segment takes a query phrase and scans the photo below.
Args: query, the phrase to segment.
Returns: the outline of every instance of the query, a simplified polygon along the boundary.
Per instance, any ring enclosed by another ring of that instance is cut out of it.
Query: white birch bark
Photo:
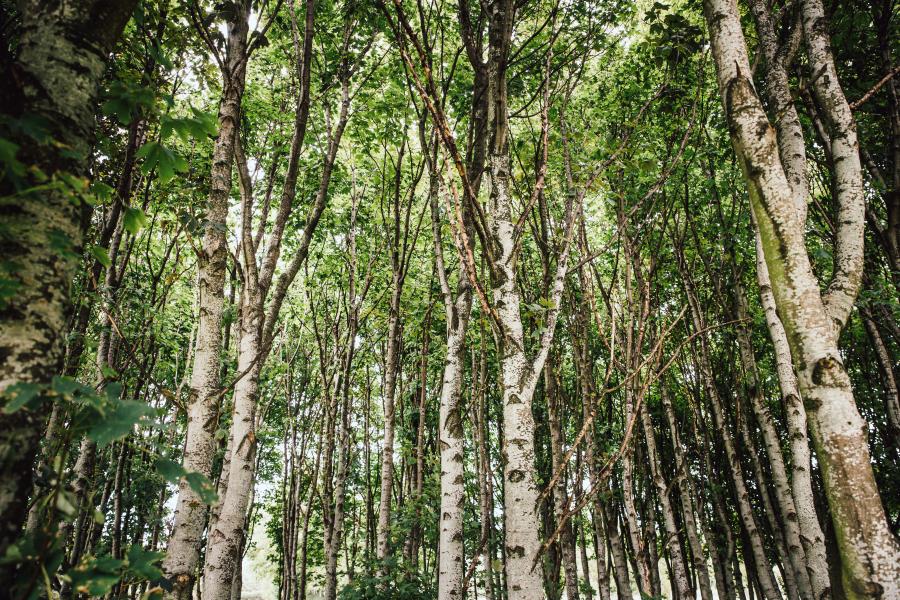
[[[185,470],[210,476],[215,452],[215,434],[218,424],[218,410],[221,366],[222,322],[227,253],[226,224],[232,180],[235,137],[239,123],[246,70],[245,58],[248,32],[249,2],[242,2],[236,12],[237,19],[228,25],[228,49],[222,98],[218,116],[218,137],[213,148],[211,190],[207,205],[205,230],[199,257],[198,291],[199,319],[187,410],[187,425],[182,463]],[[183,478],[179,484],[173,527],[167,546],[162,570],[173,583],[173,590],[167,593],[168,598],[183,600],[191,597],[198,566],[201,539],[205,526],[207,507],[195,490]]]
[[[864,256],[865,203],[862,172],[855,122],[839,81],[831,49],[827,22],[821,0],[803,0],[800,5],[807,54],[813,73],[811,81],[812,91],[821,107],[824,124],[827,129],[833,168],[833,192],[837,204],[834,273],[822,298],[825,308],[839,332],[847,321],[861,286]]]
[[[453,305],[447,307],[447,355],[443,375],[439,419],[440,476],[441,490],[438,554],[438,598],[442,600],[463,599],[464,555],[463,539],[464,463],[463,413],[461,407],[465,350],[465,335],[471,307],[472,297],[471,290],[465,282],[465,275],[460,273],[461,286],[453,300]]]
[[[219,499],[218,520],[210,524],[204,569],[204,597],[216,600],[230,599],[235,572],[240,570],[240,552],[243,542],[247,508],[252,493],[255,470],[256,443],[255,430],[259,375],[260,326],[261,314],[250,290],[246,290],[242,297],[244,301],[242,309],[241,326],[237,368],[239,374],[246,373],[235,385],[232,423],[230,433],[231,459],[228,465],[227,482],[223,497]]]
[[[756,566],[756,576],[763,594],[767,600],[778,600],[781,596],[757,526],[744,476],[743,468],[729,426],[722,400],[717,389],[711,364],[708,343],[705,334],[700,333],[698,340],[696,361],[704,389],[711,405],[716,431],[724,448],[728,467],[728,473],[732,480],[739,517],[748,538],[753,559]],[[695,296],[689,274],[681,263],[679,265],[689,305],[695,332],[705,332],[705,324],[698,300]]]
[[[491,189],[490,200],[490,235],[496,252],[493,299],[503,330],[503,338],[500,371],[504,420],[503,444],[505,489],[504,500],[508,591],[510,600],[540,600],[544,594],[541,570],[533,567],[540,548],[540,517],[537,510],[539,492],[536,479],[534,445],[534,420],[531,407],[534,386],[529,384],[534,375],[526,356],[520,310],[520,298],[516,283],[515,260],[516,255],[509,189],[509,158],[504,154],[491,153],[489,161]]]
[[[812,586],[807,569],[807,563],[796,507],[791,490],[781,449],[781,443],[760,384],[755,355],[749,331],[749,311],[747,305],[746,293],[740,279],[740,273],[734,268],[735,281],[732,286],[735,306],[735,316],[738,322],[736,326],[740,358],[742,362],[747,395],[761,431],[770,468],[774,492],[782,520],[784,540],[789,561],[800,598],[813,598]],[[760,480],[760,485],[764,486],[764,480]]]
[[[399,271],[403,266],[395,263],[394,268],[393,285],[390,303],[384,383],[384,439],[382,452],[379,512],[377,535],[376,556],[381,562],[387,558],[390,535],[390,523],[393,481],[393,463],[395,428],[395,393],[398,365],[400,325],[399,312],[402,293],[402,277]]]
[[[812,271],[792,193],[778,155],[775,135],[748,77],[751,71],[736,5],[733,0],[706,0],[705,6],[719,86],[735,150],[744,171],[779,314],[786,329],[817,452],[838,541],[845,590],[850,598],[900,597],[900,547],[888,527],[874,477],[866,437],[866,424],[857,411],[849,379],[838,350],[835,323],[842,323],[855,276],[850,271],[835,278],[839,285],[830,287],[829,304],[825,302]],[[821,24],[814,7],[804,6],[804,25],[812,55],[821,50],[821,40],[813,41]],[[839,240],[844,268],[849,269],[855,240]],[[853,200],[841,201],[841,219],[853,220]],[[841,184],[852,197],[852,182],[845,180]],[[842,235],[849,236],[855,227],[849,223]],[[849,134],[844,130],[842,144],[846,144]]]

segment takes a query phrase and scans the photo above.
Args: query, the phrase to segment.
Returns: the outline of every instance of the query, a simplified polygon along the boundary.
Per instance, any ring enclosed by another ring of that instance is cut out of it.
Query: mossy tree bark
[[[72,308],[69,287],[75,274],[83,240],[81,209],[75,190],[63,184],[28,190],[43,182],[35,177],[37,172],[62,184],[61,175],[84,178],[91,145],[98,88],[110,53],[130,16],[137,1],[84,0],[69,2],[29,1],[19,3],[21,24],[16,57],[2,68],[4,84],[0,97],[3,116],[14,122],[22,118],[38,124],[39,131],[2,131],[2,135],[18,146],[17,160],[33,169],[17,187],[9,176],[0,181],[0,214],[3,222],[0,252],[4,259],[0,276],[14,292],[0,306],[0,394],[12,385],[24,383],[46,385],[62,370],[64,329]],[[38,411],[20,410],[10,414],[0,413],[0,556],[18,536],[26,516],[34,462],[44,420]]]

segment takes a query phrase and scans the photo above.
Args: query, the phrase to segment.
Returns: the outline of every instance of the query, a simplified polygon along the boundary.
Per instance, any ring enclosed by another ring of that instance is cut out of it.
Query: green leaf
[[[71,497],[70,493],[65,490],[61,490],[56,496],[56,507],[65,517],[73,517],[77,514],[77,510],[74,503],[73,504],[74,497]]]
[[[178,463],[169,459],[163,458],[157,458],[155,465],[156,469],[163,477],[167,481],[171,483],[177,483],[186,473],[183,467]]]
[[[106,249],[100,246],[94,245],[90,247],[90,252],[99,263],[105,268],[109,268],[111,265],[111,260]]]
[[[183,172],[188,170],[188,165],[186,160],[171,149],[158,142],[153,141],[145,143],[138,151],[136,155],[144,160],[141,168],[143,173],[148,174],[155,168],[158,173],[159,179],[162,183],[166,183],[174,177],[176,172]],[[170,131],[172,126],[170,123],[169,127]]]
[[[146,551],[140,546],[135,544],[130,546],[127,552],[128,573],[134,578],[138,580],[151,580],[158,579],[164,575],[157,565],[165,555],[165,552]]]
[[[198,472],[190,472],[185,475],[186,480],[194,492],[197,493],[205,504],[210,505],[216,502],[218,498],[214,484],[205,476]]]
[[[90,194],[94,196],[94,204],[108,204],[111,200],[115,191],[112,187],[99,181],[95,181],[90,184]]]
[[[119,401],[88,432],[89,438],[95,441],[99,447],[104,447],[110,443],[130,433],[135,425],[144,417],[153,412],[151,407],[144,403],[132,401]]]
[[[127,208],[123,217],[123,224],[126,230],[133,235],[136,235],[140,229],[147,226],[148,222],[145,214],[141,209],[129,207]]]
[[[209,504],[213,504],[218,498],[214,484],[205,476],[198,472],[189,472],[185,470],[181,464],[166,458],[158,458],[156,461],[156,470],[168,481],[174,484],[178,483],[181,478],[184,477],[191,489],[196,492],[204,503]]]
[[[76,592],[94,597],[102,596],[108,593],[121,577],[119,572],[125,562],[106,555],[98,558],[90,558],[78,565],[67,573],[72,583],[72,587]]]
[[[10,386],[5,390],[3,394],[8,400],[3,409],[4,414],[11,414],[24,407],[34,408],[40,398],[41,386],[37,384],[22,382]]]

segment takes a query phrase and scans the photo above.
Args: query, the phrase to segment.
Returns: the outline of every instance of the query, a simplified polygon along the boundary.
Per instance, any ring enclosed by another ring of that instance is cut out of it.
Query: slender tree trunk
[[[661,382],[660,391],[662,403],[666,416],[673,448],[676,467],[675,475],[677,482],[685,531],[701,598],[701,600],[712,600],[712,590],[704,551],[697,525],[697,515],[694,509],[693,500],[693,482],[677,428],[677,423],[669,394],[664,384]]]
[[[556,376],[550,365],[555,364],[556,360],[551,360],[545,363],[544,372],[545,393],[548,407],[551,448],[551,460],[554,473],[566,467],[562,464],[563,452],[563,437],[560,410],[561,398],[556,380]],[[565,586],[567,600],[578,600],[579,596],[577,568],[574,539],[571,520],[567,520],[559,537],[559,543],[563,567],[565,575]],[[565,469],[563,475],[558,478],[553,490],[553,506],[556,520],[562,519],[568,507],[566,488],[567,477]]]
[[[254,482],[256,455],[256,407],[258,394],[261,321],[262,316],[258,301],[252,290],[244,290],[237,370],[242,376],[235,386],[230,438],[231,458],[228,464],[227,481],[223,496],[218,500],[218,517],[214,523],[210,523],[204,569],[204,597],[216,600],[226,600],[230,598],[235,572],[241,570],[240,551],[243,545],[246,516]]]
[[[811,471],[811,463],[806,410],[800,396],[797,380],[791,360],[791,352],[786,332],[777,312],[768,270],[764,259],[762,243],[758,230],[754,225],[757,250],[757,276],[759,284],[761,301],[774,350],[776,369],[787,422],[791,454],[791,490],[794,501],[807,563],[807,568],[814,596],[818,600],[826,600],[830,595],[830,584],[828,563],[826,558],[825,539],[818,517],[813,494]]]
[[[216,444],[215,433],[218,427],[218,406],[220,398],[220,358],[222,346],[222,323],[227,256],[226,225],[232,181],[235,141],[239,124],[246,71],[246,53],[250,4],[247,0],[241,0],[234,13],[235,21],[228,23],[228,46],[226,64],[223,74],[223,90],[218,112],[218,136],[214,146],[212,158],[211,188],[207,205],[205,230],[198,261],[198,286],[199,322],[187,410],[187,425],[182,463],[185,470],[211,476]],[[179,492],[174,515],[175,519],[162,568],[174,585],[166,597],[176,600],[188,600],[191,596],[199,564],[199,555],[207,508],[200,496],[183,478],[179,483]]]
[[[496,593],[494,583],[494,568],[492,563],[494,542],[494,529],[493,514],[494,510],[493,487],[493,476],[487,439],[489,434],[487,404],[487,358],[485,345],[482,343],[479,348],[480,352],[477,395],[476,415],[474,425],[476,442],[478,450],[478,474],[481,524],[481,558],[485,576],[485,595],[488,600],[494,600]],[[482,324],[482,334],[486,333]]]
[[[900,439],[900,395],[894,373],[894,369],[890,351],[885,343],[877,324],[869,308],[860,308],[860,314],[878,360],[884,383],[884,395],[885,411],[889,426],[889,430],[894,437],[895,445]]]
[[[618,518],[618,509],[614,501],[603,508],[605,515],[605,529],[610,546],[610,551],[613,563],[613,572],[618,600],[631,600],[633,596],[629,574],[624,542],[619,531]]]
[[[388,330],[384,380],[384,437],[381,466],[381,483],[376,554],[378,560],[383,562],[387,558],[390,538],[390,526],[393,480],[393,463],[395,428],[395,399],[396,383],[399,366],[400,340],[400,305],[403,287],[403,264],[398,255],[399,231],[395,231],[393,242],[395,246],[392,250],[392,290],[389,309]],[[395,213],[398,217],[399,226],[399,207],[395,207]],[[402,165],[402,152],[399,160]]]
[[[762,592],[767,600],[777,600],[781,597],[762,543],[761,535],[757,527],[744,477],[743,470],[727,420],[719,393],[714,380],[706,337],[701,333],[697,346],[697,364],[701,379],[711,406],[717,434],[725,450],[729,474],[734,486],[735,500],[742,525],[747,534],[751,553],[756,564]],[[705,328],[703,317],[688,274],[682,266],[681,273],[690,308],[695,332],[703,332]]]
[[[736,326],[740,358],[742,364],[747,396],[761,431],[771,473],[774,491],[780,513],[788,561],[784,568],[791,567],[799,596],[804,599],[813,598],[813,589],[807,569],[807,564],[797,512],[781,450],[781,443],[760,382],[755,355],[749,331],[750,324],[746,293],[740,280],[740,274],[735,268],[732,289],[737,322]],[[761,494],[766,494],[764,481],[760,480]],[[778,534],[778,527],[773,530]]]
[[[672,573],[678,598],[684,600],[693,599],[695,594],[688,576],[687,566],[682,553],[678,527],[670,500],[668,496],[669,484],[663,475],[655,440],[653,426],[649,412],[645,406],[640,415],[644,432],[645,442],[647,447],[648,459],[652,477],[663,513],[663,520],[666,532],[666,538],[665,545],[669,554]]]
[[[503,328],[500,372],[504,418],[504,511],[507,554],[507,572],[510,600],[529,600],[543,598],[543,583],[540,570],[534,567],[540,549],[538,503],[539,492],[536,483],[534,439],[535,426],[532,411],[533,386],[523,387],[523,383],[532,378],[532,366],[526,357],[524,334],[520,312],[520,298],[516,283],[514,233],[509,185],[509,157],[505,154],[492,153],[490,157],[491,189],[490,212],[491,239],[498,253],[495,278],[494,301]]]
[[[465,362],[465,337],[471,309],[472,293],[462,269],[459,275],[459,285],[450,304],[446,305],[447,319],[447,355],[443,373],[439,419],[439,430],[441,498],[438,551],[438,599],[445,600],[463,597],[464,556],[463,537],[463,505],[465,497],[463,464],[464,448],[462,401],[463,373]]]
[[[20,3],[20,23],[16,58],[0,68],[5,83],[0,98],[3,116],[15,121],[22,116],[41,120],[54,143],[38,144],[26,132],[1,132],[20,149],[16,159],[52,179],[64,173],[83,178],[89,159],[98,89],[110,53],[137,3],[133,0],[112,3],[96,0],[84,0],[63,4],[34,1]],[[70,285],[79,264],[47,241],[59,238],[75,256],[80,255],[83,237],[81,207],[68,192],[52,185],[40,193],[16,194],[10,177],[0,183],[0,202],[5,232],[2,252],[5,264],[17,266],[14,272],[1,273],[15,284],[15,293],[5,300],[0,320],[0,395],[16,384],[49,385],[62,368],[64,331],[71,311]],[[23,409],[10,413],[0,411],[0,556],[19,535],[26,517],[32,484],[32,470],[45,420],[43,411]],[[16,564],[0,566],[0,579],[13,582]],[[39,183],[28,178],[25,188]],[[99,28],[91,25],[99,21],[105,25]]]
[[[763,253],[772,281],[778,312],[786,329],[819,460],[841,554],[845,592],[852,598],[888,597],[900,594],[900,546],[889,529],[871,466],[865,424],[856,407],[850,381],[839,354],[837,334],[855,298],[857,277],[861,277],[861,261],[855,260],[862,243],[861,229],[857,232],[856,221],[862,222],[863,205],[856,195],[854,174],[847,172],[858,159],[855,135],[841,105],[838,83],[828,51],[824,17],[819,2],[804,2],[804,28],[813,66],[822,65],[824,83],[816,92],[831,108],[832,141],[832,155],[843,165],[835,174],[840,211],[835,278],[824,298],[813,274],[796,208],[777,150],[774,133],[748,77],[751,71],[736,5],[732,0],[706,0],[705,4],[720,89],[735,149],[750,189],[751,207],[761,234]]]

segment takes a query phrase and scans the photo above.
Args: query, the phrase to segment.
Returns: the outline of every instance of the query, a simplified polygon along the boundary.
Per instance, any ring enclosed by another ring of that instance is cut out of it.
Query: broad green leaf
[[[139,545],[135,544],[130,546],[127,552],[128,573],[134,578],[140,580],[153,580],[162,577],[163,573],[157,565],[165,555],[165,552],[146,551]]]
[[[119,401],[89,430],[88,435],[100,447],[104,447],[110,443],[130,433],[135,425],[144,417],[152,413],[152,408],[144,403],[132,401]]]
[[[148,222],[144,212],[139,208],[128,207],[123,216],[123,224],[126,230],[133,235],[136,235],[142,228],[147,226]]]
[[[105,268],[109,268],[111,265],[111,260],[106,249],[100,246],[94,245],[90,247],[90,252],[99,263]]]
[[[190,472],[185,475],[185,478],[192,490],[196,492],[204,503],[210,505],[214,503],[218,498],[214,484],[209,479],[199,472]]]
[[[2,394],[8,399],[3,408],[3,412],[7,414],[13,413],[24,407],[33,408],[40,398],[41,386],[37,384],[22,382],[8,387]]]
[[[163,458],[157,458],[155,465],[156,469],[163,477],[167,481],[171,483],[177,483],[186,473],[183,467],[178,463],[169,459]]]
[[[175,177],[176,172],[182,172],[187,171],[188,165],[185,159],[171,149],[158,142],[152,141],[147,143],[138,150],[136,155],[144,160],[142,164],[142,172],[148,174],[155,168],[157,171],[160,182],[166,183]]]

